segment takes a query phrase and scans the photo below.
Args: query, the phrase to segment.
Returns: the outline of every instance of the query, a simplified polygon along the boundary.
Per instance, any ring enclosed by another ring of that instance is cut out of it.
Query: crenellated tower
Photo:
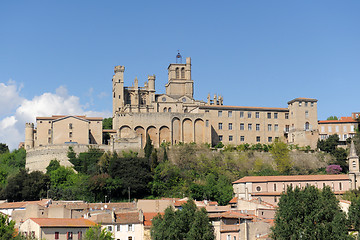
[[[114,117],[116,112],[122,110],[125,104],[124,99],[124,75],[125,67],[123,66],[115,66],[114,70],[114,74],[112,79],[113,91],[113,117]]]
[[[32,123],[26,123],[25,126],[25,149],[27,150],[33,148],[34,148],[34,124]]]

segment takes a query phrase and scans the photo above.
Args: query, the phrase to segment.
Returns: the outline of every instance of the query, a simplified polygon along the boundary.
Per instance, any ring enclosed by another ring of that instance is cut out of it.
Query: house
[[[65,240],[82,239],[82,236],[84,236],[87,229],[91,227],[96,225],[96,223],[90,220],[81,218],[80,219],[58,218],[30,218],[20,225],[20,233],[28,237],[34,237],[39,239],[54,240]]]

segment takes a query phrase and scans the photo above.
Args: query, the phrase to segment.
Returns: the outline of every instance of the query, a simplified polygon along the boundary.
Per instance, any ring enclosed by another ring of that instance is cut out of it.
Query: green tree
[[[0,143],[0,154],[7,153],[5,152],[9,152],[9,149],[7,145],[3,143]]]
[[[94,226],[89,228],[86,232],[84,238],[84,240],[113,240],[111,232],[108,232],[105,228],[101,230],[101,226],[102,225],[98,224]]]
[[[205,209],[197,209],[195,204],[193,200],[189,200],[189,201],[181,206],[181,209],[174,211],[172,207],[167,208],[163,216],[159,215],[154,218],[152,222],[151,235],[152,240],[161,240],[165,239],[170,240],[181,240],[185,239],[190,240],[211,240],[215,239],[213,226],[210,223]]]
[[[59,168],[60,166],[60,162],[58,160],[54,159],[55,160],[51,160],[48,166],[47,168],[46,166],[46,173],[49,174],[51,174],[49,173]]]
[[[25,238],[18,234],[16,230],[15,229],[15,221],[10,221],[8,217],[7,216],[0,213],[0,240],[19,239],[17,240],[23,239],[25,240]]]
[[[272,235],[273,239],[281,240],[284,239],[307,239],[311,240],[334,239],[351,239],[348,234],[347,221],[346,216],[340,209],[338,201],[329,187],[325,187],[322,191],[313,186],[309,186],[302,189],[297,188],[293,189],[291,187],[287,189],[286,193],[282,194],[275,217],[275,224],[272,228]]]
[[[103,129],[112,129],[112,119],[113,121],[112,117],[108,117],[110,118],[104,118],[103,121]]]
[[[349,217],[349,221],[352,226],[356,231],[360,231],[360,197],[358,196],[353,198],[352,199],[351,204],[349,208],[348,217]],[[357,193],[359,193],[358,191],[357,189]]]
[[[146,143],[144,149],[145,154],[145,158],[150,159],[150,157],[153,151],[154,147],[152,143],[152,141],[149,134],[147,134],[146,137]]]
[[[278,140],[275,140],[275,141],[271,149],[270,148],[270,153],[271,153],[277,166],[277,170],[282,174],[289,174],[290,170],[291,170],[292,166],[289,153],[290,151],[286,143],[282,142]]]
[[[330,116],[326,119],[329,120],[338,120],[338,117],[336,116]]]

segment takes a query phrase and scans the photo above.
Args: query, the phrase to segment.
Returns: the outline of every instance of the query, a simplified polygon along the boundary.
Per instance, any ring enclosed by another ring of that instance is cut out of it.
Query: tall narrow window
[[[277,119],[278,117],[278,113],[274,113],[274,119]]]
[[[272,125],[270,124],[268,124],[268,131],[272,131]]]
[[[181,78],[184,79],[185,77],[185,69],[184,68],[185,67],[181,68]]]
[[[222,111],[218,111],[218,117],[221,117],[222,115]]]
[[[69,129],[73,129],[73,127],[72,123],[69,123]]]
[[[289,113],[285,113],[285,119],[289,119]]]
[[[248,124],[248,129],[249,131],[252,130],[252,124]]]
[[[228,128],[230,130],[232,130],[232,123],[229,123]]]
[[[260,131],[260,124],[256,124],[256,131]]]
[[[178,80],[179,76],[179,68],[176,68],[175,71],[176,77]]]
[[[59,232],[55,232],[55,234],[54,239],[57,240],[59,239]]]
[[[232,117],[232,111],[228,111],[228,117]]]
[[[244,118],[244,112],[240,112],[240,118]]]
[[[218,123],[218,129],[221,130],[222,130],[222,123]]]
[[[260,115],[258,111],[257,113],[256,111],[255,116],[257,118],[261,117],[258,115]]]
[[[248,118],[251,118],[252,113],[250,112],[248,112]]]
[[[306,122],[305,125],[305,130],[309,130],[310,129],[310,125],[309,122]]]
[[[308,118],[309,116],[309,112],[307,111],[305,111],[305,118]]]
[[[240,126],[240,130],[244,130],[244,123],[241,123]]]

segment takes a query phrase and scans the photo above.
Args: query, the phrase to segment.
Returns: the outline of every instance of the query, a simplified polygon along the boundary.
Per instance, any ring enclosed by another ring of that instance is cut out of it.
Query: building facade
[[[114,140],[130,137],[139,136],[141,140],[141,146],[145,146],[145,135],[149,134],[155,146],[159,146],[163,142],[174,144],[181,142],[188,143],[192,142],[201,143],[208,143],[215,145],[220,142],[235,145],[245,143],[255,144],[260,143],[272,143],[275,139],[280,138],[289,143],[315,148],[318,137],[317,104],[317,100],[309,98],[297,98],[289,101],[286,108],[227,106],[223,104],[223,97],[215,95],[212,99],[209,94],[206,101],[194,100],[194,82],[191,76],[191,59],[186,57],[186,63],[178,63],[170,64],[168,68],[168,82],[165,86],[165,94],[155,94],[155,75],[149,76],[143,87],[139,87],[138,79],[134,79],[134,84],[130,87],[124,87],[125,66],[116,66],[114,70],[113,82],[113,127],[116,132],[113,136]]]
[[[322,141],[328,138],[328,136],[336,134],[339,136],[340,144],[341,144],[345,145],[348,138],[351,138],[355,136],[356,130],[359,126],[359,120],[358,122],[359,115],[360,113],[356,112],[354,112],[351,117],[341,117],[340,119],[336,120],[322,120],[318,121],[319,129],[319,137]]]

